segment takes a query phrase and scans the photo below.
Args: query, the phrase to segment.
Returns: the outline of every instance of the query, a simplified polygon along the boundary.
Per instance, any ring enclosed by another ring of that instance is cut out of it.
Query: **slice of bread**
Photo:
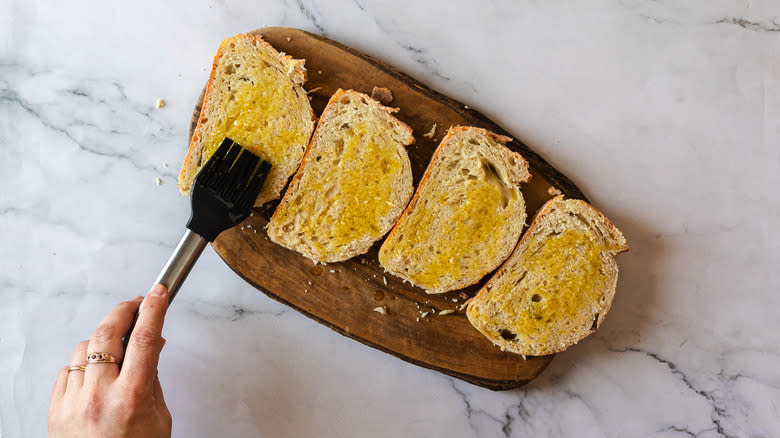
[[[512,139],[475,127],[455,127],[450,129],[435,152],[429,165],[409,206],[380,249],[379,261],[388,272],[407,280],[431,293],[441,293],[461,288],[477,282],[508,257],[518,240],[525,222],[525,203],[518,185],[530,178],[527,163],[521,155],[510,150],[504,144]]]
[[[331,98],[322,114],[304,161],[271,219],[267,229],[270,239],[315,261],[327,263],[341,261],[366,252],[372,244],[387,233],[402,213],[413,193],[411,164],[405,146],[413,142],[412,129],[392,115],[397,109],[385,107],[366,95],[352,90],[338,90]]]
[[[202,110],[179,176],[178,187],[185,196],[190,194],[195,176],[226,136],[230,138],[273,165],[256,202],[257,206],[277,197],[299,165],[314,126],[314,116],[306,92],[302,86],[305,80],[304,60],[295,60],[278,52],[260,37],[248,34],[239,34],[223,41],[214,60],[202,106]]]
[[[471,324],[501,349],[524,355],[544,355],[560,352],[579,341],[598,328],[610,308],[615,293],[618,271],[613,255],[628,249],[624,236],[606,217],[582,200],[564,200],[560,194],[543,205],[510,258],[468,304],[467,316]]]

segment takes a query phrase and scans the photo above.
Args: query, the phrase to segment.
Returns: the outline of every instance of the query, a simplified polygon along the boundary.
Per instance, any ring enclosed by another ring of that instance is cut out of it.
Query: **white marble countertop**
[[[87,337],[112,304],[146,291],[178,239],[190,208],[174,184],[186,148],[191,109],[207,77],[211,59],[223,37],[269,25],[293,26],[323,34],[372,55],[488,115],[567,174],[626,234],[632,250],[617,257],[621,272],[614,306],[600,332],[558,356],[540,377],[520,390],[493,392],[414,366],[344,337],[253,290],[208,249],[168,314],[160,373],[177,437],[243,436],[434,437],[548,436],[553,437],[776,437],[780,432],[780,195],[780,6],[776,0],[675,2],[646,0],[551,2],[427,2],[425,6],[389,2],[263,1],[214,1],[55,2],[0,0],[0,365],[0,437],[44,437],[49,392],[57,369],[66,363],[76,342]],[[158,97],[168,104],[156,110]]]

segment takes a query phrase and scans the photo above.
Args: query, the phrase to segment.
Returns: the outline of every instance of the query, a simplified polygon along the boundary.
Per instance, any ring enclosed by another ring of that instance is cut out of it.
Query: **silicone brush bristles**
[[[192,216],[187,227],[210,241],[214,240],[218,234],[236,224],[248,216],[255,201],[272,166],[230,139],[226,137],[201,170],[195,179],[192,198]]]

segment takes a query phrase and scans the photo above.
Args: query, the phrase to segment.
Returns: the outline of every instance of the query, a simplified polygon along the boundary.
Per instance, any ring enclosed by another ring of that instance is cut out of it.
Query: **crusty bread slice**
[[[628,249],[624,236],[606,217],[582,200],[564,200],[561,194],[543,205],[510,258],[468,304],[467,315],[471,324],[501,349],[524,355],[544,355],[560,352],[579,341],[598,328],[610,308],[614,295],[619,270],[612,256]]]
[[[202,110],[179,176],[178,187],[185,196],[190,194],[195,176],[224,138],[229,137],[273,165],[256,202],[256,206],[278,197],[288,180],[298,167],[314,127],[314,115],[305,91],[302,86],[305,80],[304,60],[295,60],[278,52],[260,37],[248,34],[239,34],[223,41],[214,60],[202,106]]]
[[[455,127],[450,129],[435,152],[429,165],[409,206],[380,249],[379,261],[387,271],[425,289],[429,293],[442,293],[474,284],[508,257],[518,240],[525,222],[525,203],[518,185],[530,178],[527,163],[520,154],[513,152],[503,144],[512,139],[475,127]]]
[[[411,165],[405,146],[413,142],[412,129],[392,115],[397,109],[385,107],[366,95],[352,90],[338,90],[331,98],[322,114],[304,161],[271,219],[267,231],[271,240],[318,262],[335,262],[345,260],[367,251],[372,244],[387,233],[399,217],[413,193]]]

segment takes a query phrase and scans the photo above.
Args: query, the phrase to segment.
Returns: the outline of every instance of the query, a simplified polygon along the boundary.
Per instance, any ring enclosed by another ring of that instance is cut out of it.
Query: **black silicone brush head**
[[[212,242],[223,231],[236,225],[248,216],[255,201],[272,166],[230,139],[226,137],[218,148],[196,176],[191,196],[192,214],[186,227]]]

